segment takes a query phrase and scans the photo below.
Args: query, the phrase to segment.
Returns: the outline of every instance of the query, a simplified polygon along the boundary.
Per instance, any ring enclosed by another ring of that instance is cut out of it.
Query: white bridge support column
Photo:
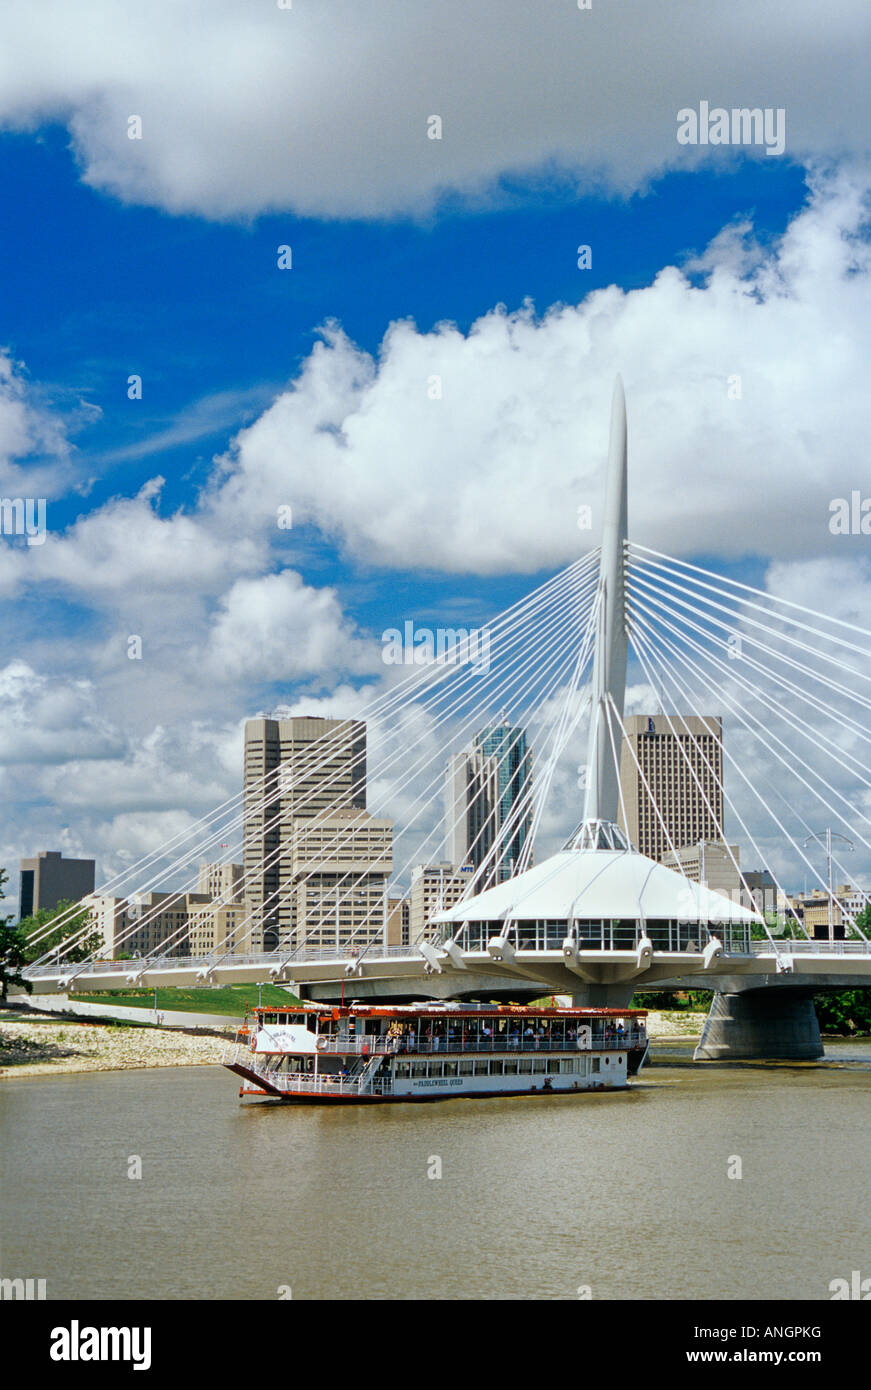
[[[760,1060],[783,1060],[806,1061],[819,1059],[824,1053],[818,1022],[810,993],[792,988],[748,990],[734,993],[715,992],[700,1041],[694,1053],[694,1060],[715,1061]]]
[[[627,493],[627,429],[625,400],[622,379],[618,374],[613,391],[599,582],[599,615],[593,669],[593,701],[590,727],[584,821],[617,822],[619,791],[619,767],[615,763],[614,749],[619,757],[622,733],[611,707],[611,701],[623,719],[628,645],[625,610],[625,548],[628,531]]]

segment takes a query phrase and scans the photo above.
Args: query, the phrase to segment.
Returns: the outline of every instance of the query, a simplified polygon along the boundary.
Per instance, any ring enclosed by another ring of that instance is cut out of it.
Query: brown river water
[[[236,1078],[217,1066],[26,1078],[0,1084],[2,1211],[0,1218],[0,1275],[47,1280],[47,1298],[199,1299],[383,1299],[577,1299],[588,1288],[593,1298],[830,1299],[829,1282],[857,1270],[871,1278],[871,1043],[831,1043],[819,1064],[692,1065],[690,1042],[660,1043],[652,1063],[626,1092],[329,1108],[239,1102]],[[141,1159],[141,1178],[128,1177],[134,1155]]]

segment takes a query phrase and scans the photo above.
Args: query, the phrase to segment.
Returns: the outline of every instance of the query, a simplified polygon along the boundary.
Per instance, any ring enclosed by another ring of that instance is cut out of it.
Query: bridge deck
[[[783,975],[820,978],[871,977],[871,943],[795,941],[773,947],[769,941],[753,942],[749,953],[720,952],[713,960],[701,952],[652,952],[641,961],[637,951],[577,951],[569,963],[561,950],[517,951],[510,960],[495,960],[489,952],[457,952],[450,956],[439,948],[394,947],[353,956],[332,951],[306,949],[290,955],[282,952],[216,957],[170,957],[139,961],[97,961],[76,965],[48,964],[27,968],[25,976],[40,993],[92,992],[160,987],[184,988],[231,983],[328,983],[368,978],[386,983],[394,979],[403,992],[417,979],[424,995],[433,991],[425,986],[440,975],[438,994],[451,993],[444,986],[455,979],[457,994],[469,990],[469,975],[539,983],[556,993],[571,992],[581,982],[609,983],[632,979],[652,987],[662,980],[686,980],[715,989],[721,977]]]

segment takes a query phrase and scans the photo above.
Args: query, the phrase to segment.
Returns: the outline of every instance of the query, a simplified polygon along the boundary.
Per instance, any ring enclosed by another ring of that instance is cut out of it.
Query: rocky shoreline
[[[225,1036],[148,1027],[97,1023],[52,1017],[30,1021],[0,1021],[0,1080],[69,1073],[217,1064],[234,1029],[230,1028]]]
[[[224,1049],[235,1030],[230,1025],[224,1034],[163,1029],[158,1027],[99,1023],[49,1015],[26,1020],[0,1021],[0,1079],[8,1079],[71,1073],[214,1064],[219,1063]],[[706,1016],[702,1013],[664,1012],[651,1011],[648,1017],[649,1034],[652,1040],[680,1037],[698,1037]]]

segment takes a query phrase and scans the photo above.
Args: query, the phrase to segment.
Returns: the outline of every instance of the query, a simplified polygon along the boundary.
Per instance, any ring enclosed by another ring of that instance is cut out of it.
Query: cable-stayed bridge
[[[136,959],[124,959],[124,934],[115,940],[114,959],[82,958],[87,926],[27,969],[37,993],[272,981],[319,999],[520,998],[568,992],[581,1002],[626,1006],[633,992],[675,986],[718,990],[698,1055],[813,1057],[822,1053],[810,996],[825,989],[871,986],[871,943],[856,914],[844,911],[844,939],[812,940],[788,904],[776,923],[757,909],[724,825],[725,817],[773,874],[785,905],[784,873],[801,871],[831,899],[833,872],[849,877],[830,836],[828,876],[823,877],[810,845],[823,818],[871,852],[870,631],[636,544],[628,539],[626,413],[620,379],[613,398],[602,544],[489,624],[486,645],[460,629],[440,652],[411,653],[410,671],[348,717],[367,721],[369,811],[398,820],[392,845],[364,869],[347,866],[317,899],[318,870],[339,860],[348,837],[369,813],[318,804],[311,780],[336,754],[326,737],[301,777],[265,777],[102,886],[103,895],[143,893],[221,847],[244,856],[246,878],[265,873],[294,851],[286,836],[252,862],[252,820],[265,816],[278,829],[304,814],[306,836],[321,830],[317,856],[298,863],[291,887],[276,887],[237,921],[224,949],[185,955],[185,925]],[[537,768],[500,822],[478,827],[479,861],[457,903],[436,905],[408,945],[391,944],[387,908],[412,866],[439,858],[443,836],[465,811],[457,799],[440,812],[446,758],[496,714],[507,726],[525,728],[536,745]],[[655,726],[671,735],[683,761],[683,785],[704,808],[745,892],[725,896],[688,875],[665,813],[655,771],[641,762],[626,725],[627,672],[660,707]],[[626,758],[631,778],[674,862],[671,868],[639,852],[626,836]],[[554,806],[569,808],[583,787],[583,819],[561,849],[532,864],[534,846],[553,832]],[[265,950],[266,930],[306,884],[312,891],[283,941]],[[697,729],[711,709],[721,710],[727,731],[720,765]],[[384,877],[381,901],[372,907],[372,867]],[[159,910],[152,907],[126,929],[130,940]],[[363,905],[354,929],[339,926],[354,903]],[[193,882],[173,891],[180,903]]]

